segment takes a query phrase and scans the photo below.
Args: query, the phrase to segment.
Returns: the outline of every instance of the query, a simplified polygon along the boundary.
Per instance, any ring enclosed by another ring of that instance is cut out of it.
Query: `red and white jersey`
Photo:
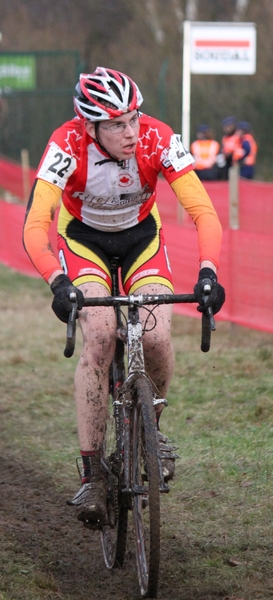
[[[60,187],[63,191],[62,200],[69,213],[86,224],[102,231],[119,231],[132,227],[145,218],[150,212],[155,200],[155,191],[158,174],[161,172],[170,184],[185,173],[193,169],[194,158],[184,148],[179,135],[175,134],[169,126],[154,118],[141,113],[139,137],[135,156],[125,161],[115,161],[87,134],[82,120],[77,117],[65,123],[52,134],[38,168],[37,178]]]

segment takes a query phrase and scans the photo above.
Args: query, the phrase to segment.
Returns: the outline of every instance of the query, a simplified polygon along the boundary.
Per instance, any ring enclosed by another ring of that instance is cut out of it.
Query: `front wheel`
[[[138,378],[134,384],[134,401],[132,421],[132,481],[133,503],[133,518],[135,534],[136,557],[139,585],[142,596],[155,598],[157,594],[159,574],[160,556],[160,511],[159,488],[160,483],[158,461],[158,446],[156,430],[156,419],[153,405],[152,392],[149,381],[144,378]]]

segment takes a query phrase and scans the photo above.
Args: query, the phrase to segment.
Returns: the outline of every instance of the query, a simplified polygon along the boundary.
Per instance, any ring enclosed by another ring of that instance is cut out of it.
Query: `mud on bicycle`
[[[160,393],[145,370],[142,339],[145,332],[156,326],[155,308],[160,304],[197,302],[194,294],[131,295],[127,296],[120,295],[118,272],[119,264],[118,258],[113,258],[111,264],[113,290],[112,297],[85,298],[83,306],[113,306],[116,316],[116,348],[109,375],[110,407],[101,462],[104,469],[107,483],[107,522],[96,525],[101,531],[102,550],[106,567],[110,569],[123,566],[125,557],[128,525],[128,512],[132,513],[134,529],[135,549],[139,588],[142,596],[155,598],[158,590],[160,559],[160,494],[169,492],[168,480],[172,478],[171,469],[177,456],[175,447],[169,444],[169,440],[159,432],[155,408],[159,404],[167,405],[166,399],[160,398]],[[66,346],[64,352],[65,357],[73,356],[75,345],[77,309],[76,294],[72,292],[69,297],[73,307],[68,321]],[[205,352],[209,351],[211,331],[216,328],[212,311],[208,310],[202,314],[201,349]],[[145,308],[147,316],[143,326],[140,321],[139,307]],[[209,280],[204,287],[204,302],[210,291]]]

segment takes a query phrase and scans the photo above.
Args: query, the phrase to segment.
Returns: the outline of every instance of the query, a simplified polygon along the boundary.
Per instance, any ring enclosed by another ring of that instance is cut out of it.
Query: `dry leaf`
[[[230,558],[227,561],[229,565],[234,567],[239,566],[242,564],[240,561]],[[236,600],[235,597],[234,600]],[[239,600],[238,598],[237,600]]]

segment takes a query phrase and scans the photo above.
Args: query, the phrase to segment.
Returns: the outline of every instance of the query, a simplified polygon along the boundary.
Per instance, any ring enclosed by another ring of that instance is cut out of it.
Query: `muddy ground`
[[[108,600],[115,598],[122,600],[133,600],[139,598],[132,533],[129,534],[126,562],[122,571],[117,570],[109,571],[105,568],[101,550],[99,533],[86,531],[75,518],[74,509],[66,505],[67,495],[59,493],[56,482],[46,477],[32,465],[24,461],[18,463],[11,454],[1,458],[0,483],[0,531],[1,539],[9,554],[13,553],[14,564],[20,564],[20,576],[25,577],[26,589],[17,590],[12,588],[3,564],[0,588],[0,597],[9,600],[25,599],[29,600],[28,581],[35,574],[35,581],[41,589],[41,595],[37,591],[37,599],[44,598],[51,600]],[[178,582],[164,581],[164,573],[160,582],[159,599],[175,600],[186,596],[180,596],[177,587]]]

